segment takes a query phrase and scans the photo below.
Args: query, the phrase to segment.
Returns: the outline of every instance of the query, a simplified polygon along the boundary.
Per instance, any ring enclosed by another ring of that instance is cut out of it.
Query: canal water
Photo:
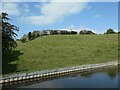
[[[110,68],[99,70],[92,72],[84,73],[74,74],[61,77],[50,80],[38,81],[36,83],[32,83],[21,85],[13,88],[118,88],[118,78],[120,75],[120,70],[119,72],[118,67],[113,67],[111,68]],[[34,80],[33,82],[35,82]]]

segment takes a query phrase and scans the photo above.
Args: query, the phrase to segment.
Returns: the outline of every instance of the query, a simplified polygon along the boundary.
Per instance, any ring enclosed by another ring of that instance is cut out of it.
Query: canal
[[[80,73],[76,73],[65,76],[54,78],[46,80],[39,80],[39,79],[28,82],[30,83],[25,83],[19,84],[15,86],[11,86],[11,88],[118,88],[118,78],[120,75],[120,70],[119,72],[118,67],[112,67],[110,68],[105,68],[101,70],[99,70],[92,72]]]

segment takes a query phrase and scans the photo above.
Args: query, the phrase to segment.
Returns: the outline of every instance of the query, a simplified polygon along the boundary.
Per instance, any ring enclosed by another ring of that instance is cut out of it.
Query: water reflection
[[[112,79],[114,79],[118,74],[118,68],[110,68],[112,69],[108,70],[108,72],[107,72],[109,77]]]
[[[91,77],[93,73],[84,73],[79,75],[81,76],[79,77],[87,78],[91,78]]]
[[[118,74],[118,67],[111,67],[113,68],[109,68],[101,70],[100,70],[93,72],[84,73],[80,74],[80,77],[87,78],[91,78],[92,75],[98,73],[103,73],[108,75],[110,79],[114,79]],[[119,68],[120,68],[120,67],[119,66]]]

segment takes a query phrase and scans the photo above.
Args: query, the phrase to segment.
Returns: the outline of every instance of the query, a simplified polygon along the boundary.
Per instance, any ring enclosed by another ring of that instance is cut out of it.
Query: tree
[[[30,31],[28,34],[28,39],[31,40],[32,40],[32,33]]]
[[[26,34],[24,34],[22,38],[19,40],[23,43],[27,42],[28,38]]]
[[[41,34],[37,33],[37,37],[40,37],[40,35]]]
[[[38,38],[37,37],[37,33],[38,32],[34,31],[32,33],[32,39]]]
[[[37,35],[36,37],[40,37],[40,31],[36,31]]]
[[[90,31],[88,31],[87,34],[96,34],[94,32]]]
[[[87,30],[82,30],[78,33],[81,34],[87,34]]]
[[[105,34],[115,34],[115,31],[114,30],[110,28],[110,30],[109,28]]]
[[[7,13],[3,13],[3,11],[0,17],[2,18],[2,48],[3,52],[6,51],[4,52],[9,51],[14,48],[17,47],[17,43],[16,43],[15,39],[17,35],[15,32],[15,31],[19,31],[19,28],[17,26],[13,25],[7,21],[11,20],[8,18],[8,14]]]
[[[75,31],[71,31],[71,34],[77,34],[77,32]]]
[[[89,30],[82,30],[78,33],[81,34],[95,34],[95,33]]]

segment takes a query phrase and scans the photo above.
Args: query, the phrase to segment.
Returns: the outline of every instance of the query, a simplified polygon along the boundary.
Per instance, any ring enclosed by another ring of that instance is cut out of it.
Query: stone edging
[[[108,67],[113,66],[117,66],[118,65],[118,61],[113,61],[115,62],[111,62],[103,63],[95,64],[83,65],[74,67],[64,68],[52,70],[40,71],[32,73],[26,74],[27,73],[22,74],[18,74],[4,77],[0,78],[0,84],[3,84],[11,82],[15,82],[23,80],[27,80],[37,78],[44,78],[48,76],[60,75],[61,74],[73,72],[79,71],[82,72],[86,72],[90,70],[94,70],[100,68]]]

